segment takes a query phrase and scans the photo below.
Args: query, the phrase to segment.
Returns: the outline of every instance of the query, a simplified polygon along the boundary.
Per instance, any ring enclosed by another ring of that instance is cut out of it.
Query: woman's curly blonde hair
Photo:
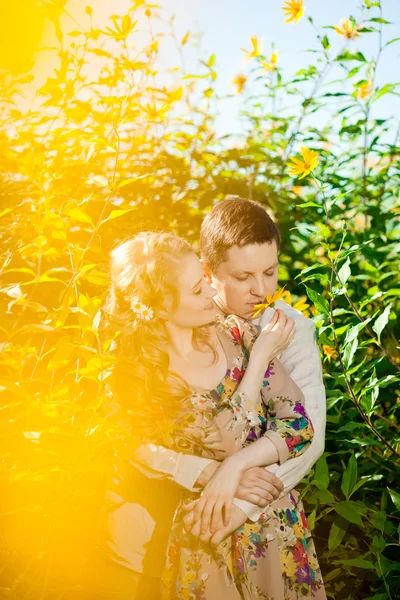
[[[179,298],[177,281],[182,269],[182,258],[195,252],[187,241],[170,233],[141,232],[133,238],[121,243],[112,251],[110,268],[111,282],[110,290],[103,307],[104,324],[102,328],[115,342],[116,361],[111,379],[112,392],[121,406],[128,411],[135,436],[143,442],[163,437],[166,427],[181,417],[188,410],[191,390],[183,379],[169,370],[168,339],[165,314],[171,312],[178,306]],[[153,313],[151,320],[140,319],[131,308],[133,298],[152,309]],[[195,331],[198,347],[211,346],[208,329]]]

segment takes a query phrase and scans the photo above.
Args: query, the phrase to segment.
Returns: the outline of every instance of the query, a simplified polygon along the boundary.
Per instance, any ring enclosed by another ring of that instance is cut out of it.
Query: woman
[[[131,417],[133,437],[138,447],[145,442],[153,442],[178,451],[216,459],[223,462],[206,486],[195,510],[202,521],[202,534],[216,531],[221,523],[229,524],[233,498],[242,473],[251,467],[271,464],[302,452],[312,436],[312,427],[301,403],[301,392],[285,373],[276,357],[290,342],[294,333],[293,322],[278,311],[270,324],[256,337],[250,327],[232,317],[218,323],[212,298],[216,291],[204,281],[200,262],[187,242],[169,234],[141,233],[112,252],[111,291],[105,309],[111,330],[115,331],[118,360],[113,373],[113,392]],[[227,600],[265,598],[276,600],[307,598],[325,598],[319,569],[301,502],[294,491],[269,507],[256,524],[247,523],[215,548],[186,533],[183,524],[184,508],[196,499],[196,494],[186,494],[174,516],[168,542],[168,556],[163,576],[162,597],[166,599],[181,598],[218,599],[223,593]],[[131,533],[140,539],[140,530]]]

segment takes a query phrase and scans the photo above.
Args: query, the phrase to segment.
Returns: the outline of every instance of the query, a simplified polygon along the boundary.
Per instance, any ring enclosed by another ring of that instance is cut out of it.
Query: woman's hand
[[[200,532],[200,522],[192,523],[193,510],[184,518],[185,530],[191,533],[195,537],[200,538],[201,541],[205,543],[211,543],[213,545],[217,545],[224,539],[244,524],[247,520],[247,516],[240,508],[235,505],[233,505],[230,521],[226,527],[224,526],[213,533],[209,531],[202,535]],[[191,506],[195,506],[194,502]]]
[[[277,309],[271,320],[261,331],[253,346],[251,357],[255,353],[267,357],[269,362],[287,348],[293,339],[295,332],[295,325],[294,320],[286,316],[282,310]]]
[[[193,510],[193,522],[200,521],[200,535],[205,535],[208,531],[212,533],[224,527],[228,526],[231,516],[233,499],[241,478],[243,471],[240,464],[233,455],[224,460],[215,473],[206,485],[202,493]],[[185,509],[190,510],[190,505]]]

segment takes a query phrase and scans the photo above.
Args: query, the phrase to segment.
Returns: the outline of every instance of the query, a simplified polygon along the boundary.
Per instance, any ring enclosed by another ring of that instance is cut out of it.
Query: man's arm
[[[266,468],[273,473],[284,483],[283,496],[296,486],[309,472],[324,450],[325,440],[326,410],[326,398],[322,375],[322,367],[319,349],[315,337],[315,327],[312,321],[306,318],[283,302],[278,302],[277,307],[283,310],[287,316],[295,319],[296,327],[295,337],[285,352],[281,354],[279,358],[291,378],[297,383],[305,397],[305,408],[310,418],[314,428],[314,436],[312,442],[301,456],[289,459],[282,465],[271,465]],[[259,507],[243,500],[235,499],[234,502],[251,520],[256,521],[263,512]],[[263,327],[268,323],[273,313],[273,309],[268,309],[261,318],[259,324]]]

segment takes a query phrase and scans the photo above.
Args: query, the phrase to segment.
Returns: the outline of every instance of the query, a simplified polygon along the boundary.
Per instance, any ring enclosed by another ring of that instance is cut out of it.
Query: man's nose
[[[255,296],[260,298],[264,298],[266,294],[266,286],[264,281],[262,277],[260,278],[255,278],[252,283],[251,290],[251,294]]]

